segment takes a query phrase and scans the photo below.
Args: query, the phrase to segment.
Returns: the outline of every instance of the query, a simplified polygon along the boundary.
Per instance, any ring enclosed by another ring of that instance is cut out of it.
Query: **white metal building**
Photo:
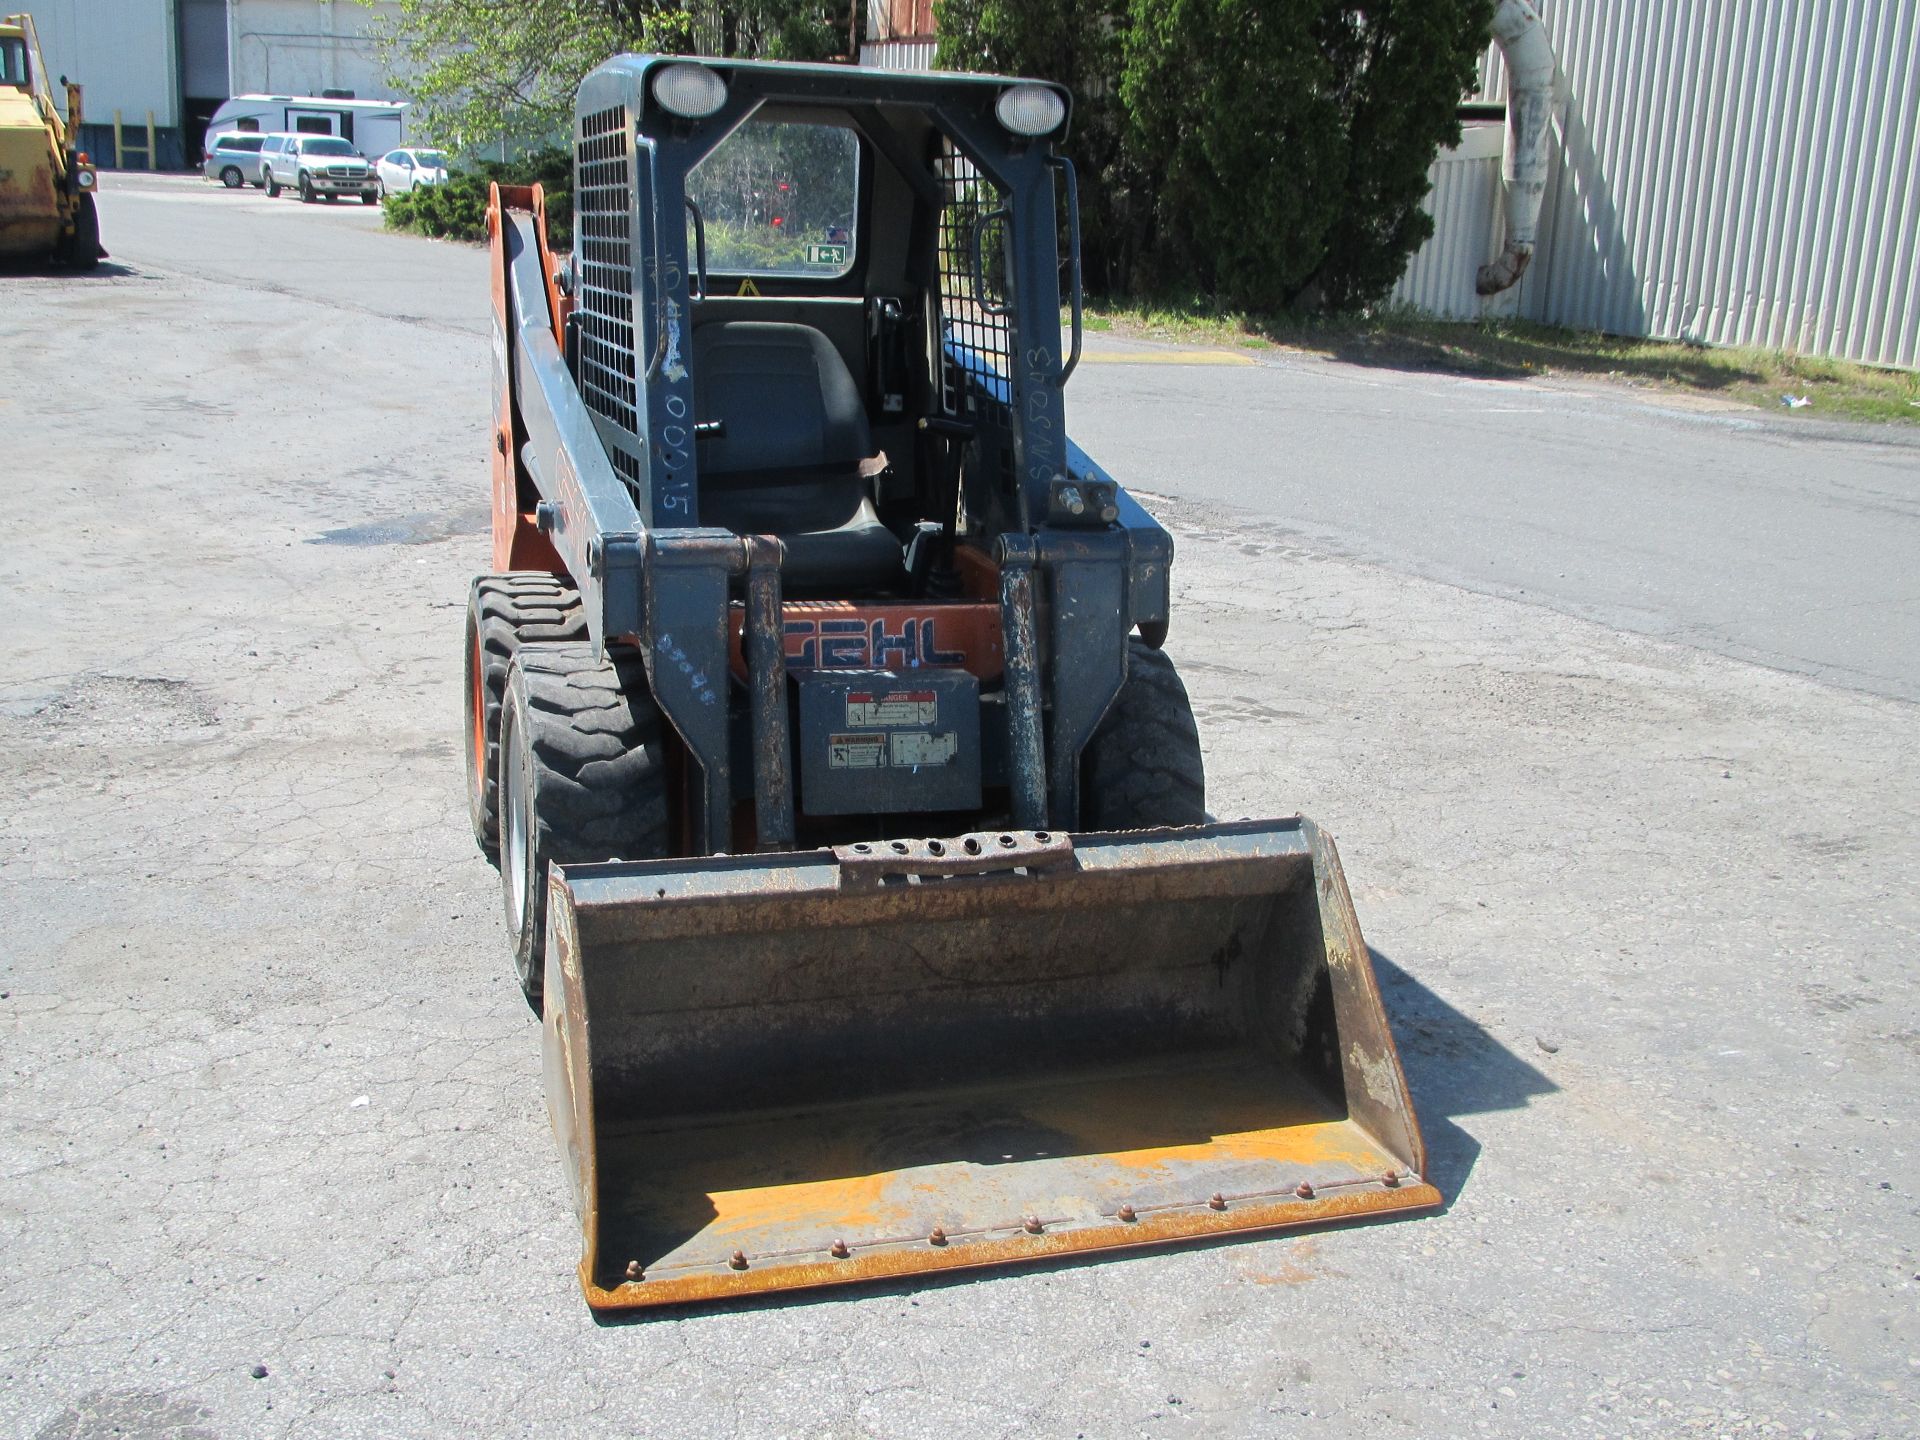
[[[359,0],[225,0],[227,16],[228,94],[283,94],[319,96],[327,91],[352,91],[352,98],[367,100],[399,100],[408,98],[389,83],[369,33],[383,12],[392,13],[392,4],[368,5]]]
[[[1539,0],[1558,60],[1552,170],[1535,260],[1516,289],[1482,302],[1474,293],[1474,270],[1500,250],[1500,127],[1474,128],[1433,167],[1436,234],[1414,258],[1394,298],[1452,319],[1504,314],[1615,333],[1767,347],[1907,367],[1920,366],[1920,5],[1913,0]],[[1486,67],[1485,99],[1505,97],[1500,55],[1492,51]]]
[[[348,91],[357,99],[404,99],[388,82],[368,33],[383,13],[395,9],[389,0],[369,5],[359,0],[20,0],[33,15],[51,70],[82,83],[87,123],[83,143],[97,162],[107,166],[177,168],[197,160],[206,123],[224,99],[248,92],[319,96],[327,91]],[[151,162],[146,151],[149,115],[155,140]],[[122,122],[116,143],[115,112]]]
[[[152,115],[158,164],[177,163],[180,104],[178,41],[174,0],[29,0],[17,5],[0,5],[0,10],[23,9],[32,14],[49,69],[55,77],[65,75],[82,86],[86,124],[81,144],[100,163],[116,164],[111,141],[113,115],[118,111],[130,130],[130,142],[145,146],[148,115]]]

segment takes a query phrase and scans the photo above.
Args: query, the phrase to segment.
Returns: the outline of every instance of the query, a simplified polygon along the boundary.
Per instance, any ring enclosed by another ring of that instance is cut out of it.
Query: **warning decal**
[[[829,737],[828,760],[831,769],[857,769],[884,768],[886,764],[886,734],[835,734]]]
[[[879,726],[930,725],[936,723],[938,718],[937,694],[932,691],[911,691],[898,690],[885,692],[849,692],[846,698],[846,723],[850,726]]]
[[[935,733],[920,731],[896,731],[891,734],[891,764],[896,767],[946,766],[952,762],[958,752],[958,737],[956,732]]]

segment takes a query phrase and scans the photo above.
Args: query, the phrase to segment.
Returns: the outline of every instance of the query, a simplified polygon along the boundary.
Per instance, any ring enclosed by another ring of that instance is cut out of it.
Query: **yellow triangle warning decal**
[[[743,277],[736,292],[736,298],[743,297],[761,297],[761,292],[750,277]]]

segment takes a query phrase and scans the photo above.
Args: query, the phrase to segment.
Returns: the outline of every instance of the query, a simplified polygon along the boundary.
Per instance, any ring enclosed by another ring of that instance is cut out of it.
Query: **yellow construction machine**
[[[1199,731],[1169,655],[1171,537],[1064,432],[1064,388],[1082,353],[1077,194],[1060,87],[987,76],[626,55],[589,75],[577,97],[573,252],[552,251],[539,189],[494,188],[489,211],[494,309],[493,572],[473,582],[467,627],[467,755],[472,828],[500,867],[514,966],[543,1023],[548,1103],[582,1224],[581,1284],[596,1310],[677,1304],[1416,1210],[1439,1204],[1369,959],[1331,839],[1304,818],[1218,824],[1206,814]]]
[[[82,119],[81,88],[61,78],[66,94],[66,115],[58,109],[31,17],[23,12],[0,19],[0,258],[48,259],[82,269],[93,267],[103,256],[95,198],[98,175],[84,153],[77,150]]]

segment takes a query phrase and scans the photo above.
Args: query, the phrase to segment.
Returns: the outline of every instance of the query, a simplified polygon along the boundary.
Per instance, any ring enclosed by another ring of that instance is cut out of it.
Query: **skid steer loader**
[[[591,73],[576,99],[574,248],[551,251],[540,190],[496,187],[489,206],[494,307],[493,566],[472,588],[467,635],[469,796],[475,837],[498,861],[518,978],[543,1019],[547,1098],[583,1228],[580,1284],[596,1310],[675,1304],[1417,1209],[1440,1203],[1333,843],[1308,820],[1209,823],[1194,716],[1168,657],[1170,536],[1064,433],[1062,390],[1082,355],[1077,193],[1062,89],[984,76],[625,55]]]

